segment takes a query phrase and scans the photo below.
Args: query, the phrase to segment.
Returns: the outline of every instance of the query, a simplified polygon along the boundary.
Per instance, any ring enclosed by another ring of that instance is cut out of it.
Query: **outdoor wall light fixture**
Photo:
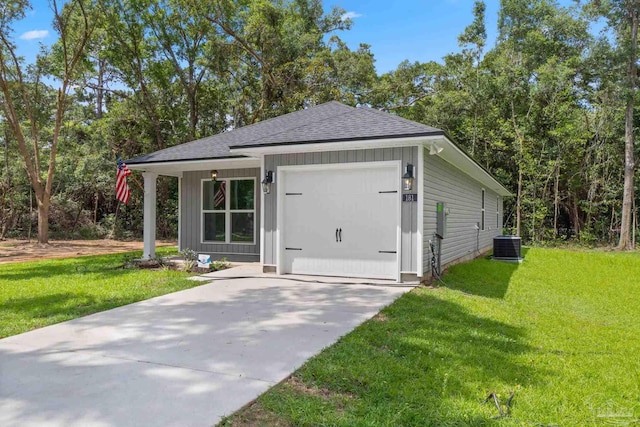
[[[414,167],[413,165],[408,163],[405,169],[405,173],[402,178],[403,178],[403,187],[404,191],[408,191],[412,190],[414,181]]]
[[[436,155],[442,152],[444,148],[440,146],[435,143],[433,143],[432,145],[431,143],[429,154],[432,155]]]
[[[262,189],[264,194],[270,194],[271,189],[271,185],[273,182],[273,172],[271,171],[267,171],[264,178],[261,183],[262,185]]]
[[[217,170],[213,170],[209,173],[211,173],[211,179],[215,182],[217,180],[218,172]]]

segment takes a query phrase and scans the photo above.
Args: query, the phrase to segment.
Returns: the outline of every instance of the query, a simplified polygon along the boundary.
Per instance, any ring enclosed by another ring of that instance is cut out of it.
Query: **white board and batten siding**
[[[278,166],[321,165],[397,161],[401,162],[402,170],[408,162],[416,166],[418,162],[417,155],[418,147],[398,147],[396,148],[389,148],[302,153],[269,155],[265,156],[265,170],[277,171]],[[417,273],[417,222],[418,202],[406,202],[401,204],[401,250],[400,269],[402,273]],[[277,262],[277,243],[276,239],[277,221],[277,187],[279,180],[276,172],[275,183],[272,185],[271,194],[264,196],[264,264],[275,266]],[[410,193],[418,193],[416,185]],[[399,183],[402,176],[397,176]]]
[[[202,243],[202,180],[210,179],[210,171],[184,172],[182,179],[181,198],[181,217],[180,226],[181,248],[188,248],[200,253],[212,254],[213,259],[225,257],[232,261],[259,261],[260,253],[260,180],[260,168],[246,168],[242,169],[222,169],[218,171],[218,178],[256,178],[255,209],[255,241],[251,244]]]
[[[498,195],[436,155],[431,155],[425,149],[423,166],[424,194],[424,225],[423,268],[425,272],[429,271],[431,253],[428,242],[432,239],[436,229],[436,207],[438,202],[444,202],[448,208],[446,237],[442,241],[442,255],[441,262],[443,266],[459,259],[477,256],[491,247],[494,237],[502,234],[503,222],[503,197],[497,199]],[[476,230],[476,224],[481,222],[482,212],[482,189],[485,189],[485,230]],[[497,207],[499,207],[499,215],[495,215]]]

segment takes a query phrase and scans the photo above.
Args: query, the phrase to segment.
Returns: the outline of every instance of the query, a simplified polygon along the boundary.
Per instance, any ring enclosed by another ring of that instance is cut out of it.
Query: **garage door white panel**
[[[318,170],[314,168],[289,170],[284,174],[280,192],[284,191],[282,212],[283,264],[284,272],[307,274],[397,279],[398,273],[398,235],[399,231],[398,186],[399,180],[397,164],[378,165],[365,168]]]

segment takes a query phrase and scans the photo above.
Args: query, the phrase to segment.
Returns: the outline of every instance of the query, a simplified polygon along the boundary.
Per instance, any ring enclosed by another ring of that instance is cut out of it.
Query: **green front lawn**
[[[419,288],[405,295],[378,315],[308,362],[289,379],[261,396],[258,401],[220,424],[231,426],[462,426],[471,425],[538,426],[640,425],[640,253],[581,252],[549,249],[529,249],[524,263],[517,265],[481,259],[453,267],[444,279],[452,288]],[[513,392],[509,415],[501,418],[493,400],[484,401],[492,393],[496,393],[505,413],[507,400]]]
[[[119,268],[126,258],[141,257],[141,252],[132,252],[125,254],[117,254],[15,263],[0,265],[0,338],[21,333],[37,328],[161,295],[196,286],[202,283],[185,279],[188,274],[176,271],[166,270],[157,271]],[[158,255],[165,255],[175,252],[175,248],[158,248]]]

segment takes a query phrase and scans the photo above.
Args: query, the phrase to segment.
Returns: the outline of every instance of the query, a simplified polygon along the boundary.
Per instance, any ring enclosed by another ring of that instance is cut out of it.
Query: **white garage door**
[[[393,279],[399,279],[400,191],[399,163],[395,162],[380,163],[354,166],[347,169],[343,166],[320,169],[314,166],[298,168],[280,168],[279,199],[281,203],[281,267],[284,273]]]

